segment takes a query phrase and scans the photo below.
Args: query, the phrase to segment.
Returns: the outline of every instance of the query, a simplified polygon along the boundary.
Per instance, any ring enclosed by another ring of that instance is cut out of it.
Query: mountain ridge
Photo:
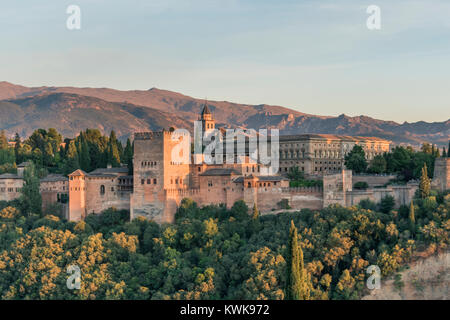
[[[121,136],[125,137],[138,130],[157,130],[171,125],[191,129],[193,120],[197,120],[205,101],[187,96],[180,93],[153,87],[147,90],[131,90],[123,91],[107,88],[47,87],[27,87],[3,81],[0,85],[0,128],[12,134],[14,130],[25,135],[38,126],[44,128],[49,123],[35,112],[37,107],[58,126],[65,135],[74,135],[84,123],[102,131],[113,129]],[[363,115],[353,117],[342,114],[336,117],[309,114],[283,107],[265,104],[253,105],[222,101],[207,101],[208,106],[213,113],[219,127],[266,128],[279,128],[282,134],[321,133],[368,136],[373,136],[391,140],[396,143],[418,145],[424,141],[446,146],[450,137],[450,119],[440,122],[431,122],[420,121],[411,123],[407,122],[400,123],[376,119]],[[77,108],[84,108],[85,114],[74,112]],[[32,112],[28,117],[23,116],[23,112]],[[58,124],[58,117],[65,121]],[[74,114],[74,118],[67,117],[70,113]],[[66,105],[71,105],[72,109],[68,109]],[[54,114],[48,114],[50,109]]]

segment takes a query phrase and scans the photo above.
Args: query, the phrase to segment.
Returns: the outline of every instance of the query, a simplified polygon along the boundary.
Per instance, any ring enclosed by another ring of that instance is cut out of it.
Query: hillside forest
[[[9,202],[0,202],[0,299],[262,299],[325,300],[359,299],[367,291],[366,282],[369,276],[366,272],[368,266],[375,265],[380,268],[382,279],[391,276],[406,266],[417,251],[432,253],[449,248],[449,225],[450,193],[430,189],[430,178],[434,158],[441,155],[424,147],[419,151],[400,147],[383,156],[386,160],[386,171],[395,171],[402,180],[409,174],[420,180],[420,187],[410,205],[394,208],[394,198],[387,196],[378,204],[365,199],[357,206],[349,207],[331,206],[318,211],[306,210],[261,216],[257,207],[248,208],[244,202],[238,201],[230,209],[221,205],[200,207],[190,199],[184,199],[177,211],[175,223],[159,225],[152,221],[139,218],[130,221],[129,213],[111,208],[97,215],[89,215],[84,221],[70,222],[54,213],[41,211],[38,176],[46,172],[66,173],[77,167],[93,169],[115,159],[114,166],[126,161],[132,143],[123,148],[111,132],[110,137],[101,136],[97,130],[87,130],[72,140],[65,140],[65,146],[61,145],[62,137],[54,130],[37,130],[30,138],[11,147],[5,139],[0,139],[1,165],[4,171],[14,171],[17,162],[28,161],[32,163],[25,171],[25,184],[20,198]],[[78,266],[81,273],[80,289],[67,288],[69,266]]]

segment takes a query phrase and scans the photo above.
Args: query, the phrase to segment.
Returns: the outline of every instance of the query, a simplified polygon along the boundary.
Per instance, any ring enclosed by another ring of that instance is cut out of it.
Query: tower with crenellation
[[[83,220],[86,216],[86,174],[83,170],[79,169],[74,172],[68,175],[69,179],[69,214],[68,221],[79,221]]]
[[[188,161],[180,161],[183,157],[181,148],[175,148],[181,145],[182,139],[190,139],[190,136],[177,133],[172,130],[164,130],[160,132],[150,132],[136,133],[134,137],[134,147],[133,174],[134,178],[133,193],[130,206],[132,219],[136,217],[141,216],[155,221],[159,223],[169,222],[173,222],[174,218],[174,211],[181,200],[176,196],[179,190],[184,190],[189,188],[189,163],[190,157],[188,156]]]
[[[435,160],[433,180],[432,183],[433,186],[441,191],[449,190],[450,188],[450,158],[448,157],[442,157]]]

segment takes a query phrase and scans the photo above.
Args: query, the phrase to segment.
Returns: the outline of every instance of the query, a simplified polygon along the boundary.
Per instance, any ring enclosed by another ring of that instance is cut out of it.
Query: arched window
[[[105,194],[105,187],[106,186],[102,185],[100,187],[100,194],[103,195]]]

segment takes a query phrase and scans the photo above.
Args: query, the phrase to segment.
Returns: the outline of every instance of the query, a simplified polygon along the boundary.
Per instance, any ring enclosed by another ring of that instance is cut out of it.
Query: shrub
[[[360,201],[359,206],[364,209],[368,210],[372,210],[375,211],[377,207],[376,203],[367,198]]]
[[[291,209],[290,205],[289,204],[289,200],[287,199],[283,199],[277,203],[278,207],[281,209]]]
[[[394,208],[395,204],[395,202],[394,197],[390,196],[391,195],[386,195],[386,196],[382,198],[380,204],[379,203],[380,211],[384,213],[388,213]]]
[[[364,181],[358,181],[360,182],[356,182],[353,187],[354,187],[354,189],[362,190],[363,189],[367,189],[368,187],[368,183]]]

